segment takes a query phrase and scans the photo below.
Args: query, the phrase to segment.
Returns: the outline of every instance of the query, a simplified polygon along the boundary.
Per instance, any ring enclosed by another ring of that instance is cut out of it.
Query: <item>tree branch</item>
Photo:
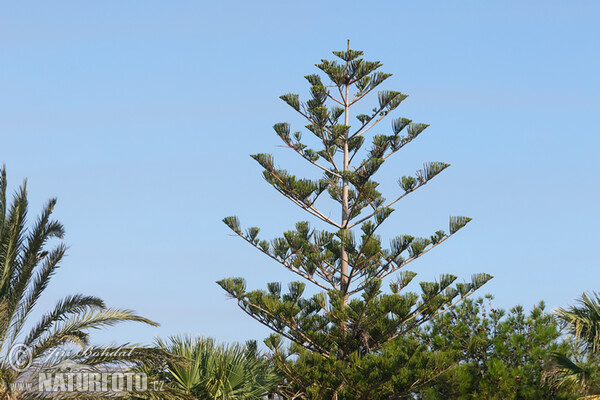
[[[425,254],[445,241],[456,233],[449,234],[440,240],[436,243],[431,245],[426,249],[421,252],[418,256],[412,256],[408,258],[400,264],[396,264],[396,267],[392,268],[381,276],[379,270],[377,274],[379,279],[383,279],[393,273],[404,267],[404,266]],[[350,295],[356,294],[360,291],[364,290],[365,286],[364,281],[362,284],[352,291],[351,290]]]
[[[372,118],[356,132],[351,136],[348,138],[351,139],[364,134],[367,132],[374,126],[387,116],[387,113],[386,113],[376,120],[370,125],[365,129],[364,127],[378,114],[381,112],[382,108],[380,108],[378,112],[374,114]]]
[[[303,342],[301,345],[311,351],[317,351],[323,356],[328,358],[329,354],[322,348],[313,342],[310,338],[306,337],[303,333],[296,329],[292,331],[297,334],[306,342],[313,348],[306,346]],[[274,330],[288,339],[297,343],[298,343],[290,334],[273,326],[268,324],[260,318],[258,318],[256,314],[253,314],[244,307],[240,306],[241,309],[253,318],[269,328]],[[238,299],[238,304],[241,302],[255,308],[264,313],[268,315],[272,318],[281,322],[290,330],[290,324],[286,321],[274,315],[274,314],[255,304],[253,304],[246,300],[242,300]]]
[[[311,205],[308,205],[298,200],[293,197],[288,193],[284,191],[280,188],[274,185],[272,185],[278,192],[306,211],[324,221],[340,229],[341,229],[341,226],[330,219],[323,214],[317,209]],[[283,184],[283,181],[275,174],[271,171],[268,172],[277,179]]]
[[[473,294],[476,290],[471,290],[444,309],[435,313],[435,314],[412,324],[409,328],[401,330],[376,347],[379,348],[400,335],[404,334],[412,329],[416,326],[441,314],[447,311],[453,307],[457,304]],[[396,326],[398,326],[416,318],[418,316],[423,314],[423,309],[421,311],[402,321]],[[419,310],[417,309],[415,312]]]
[[[350,229],[363,222],[364,222],[374,216],[377,212],[379,210],[383,208],[389,207],[397,202],[420,187],[426,184],[429,181],[423,181],[425,182],[419,184],[409,191],[406,192],[394,200],[390,202],[384,206],[380,207],[376,210],[375,209],[372,213],[356,222],[349,226],[349,230]]]
[[[309,158],[303,153],[291,144],[291,142],[288,142],[284,140],[288,147],[295,151],[297,153],[303,158],[322,170],[326,172],[328,172],[337,177],[341,178],[341,175],[336,172],[329,169],[317,163]]]
[[[327,97],[328,97],[337,103],[343,106],[344,106],[344,103],[337,99],[332,96],[329,92],[328,90],[326,93]]]
[[[257,244],[240,234],[236,234],[241,238],[249,243],[263,253],[272,259],[283,265],[288,269],[293,272],[311,282],[321,288],[325,290],[329,290],[329,288],[321,283],[317,281],[309,275],[305,273],[300,270],[295,268],[287,263],[286,260],[281,260],[270,253],[266,251]]]

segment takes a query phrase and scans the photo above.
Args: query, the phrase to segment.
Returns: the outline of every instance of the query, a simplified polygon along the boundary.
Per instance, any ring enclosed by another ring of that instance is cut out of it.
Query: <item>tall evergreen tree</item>
[[[309,283],[323,290],[311,296],[304,296],[305,282],[297,281],[289,284],[287,293],[282,294],[281,283],[269,283],[266,290],[247,291],[243,278],[229,278],[218,282],[246,313],[276,332],[264,341],[273,352],[274,360],[288,377],[288,382],[306,398],[382,398],[396,394],[430,378],[409,375],[418,369],[415,363],[435,374],[445,370],[441,363],[417,355],[419,346],[409,339],[412,330],[471,294],[492,277],[486,274],[474,274],[470,282],[456,283],[456,276],[444,274],[436,282],[420,282],[420,294],[404,290],[417,274],[406,270],[406,265],[446,241],[470,221],[467,217],[450,217],[449,233],[439,230],[427,238],[404,234],[391,239],[389,248],[385,248],[377,231],[394,210],[392,206],[427,183],[450,165],[442,162],[428,162],[413,176],[404,176],[397,180],[402,192],[387,201],[378,190],[379,185],[373,178],[385,161],[422,133],[429,126],[401,117],[391,120],[391,133],[372,135],[370,148],[361,151],[367,142],[366,136],[407,98],[406,94],[389,90],[378,91],[376,104],[371,112],[355,114],[358,124],[350,125],[351,110],[392,75],[380,72],[381,62],[364,60],[362,51],[351,50],[348,45],[347,50],[332,52],[340,61],[322,60],[317,66],[331,82],[326,83],[316,74],[305,76],[310,85],[310,99],[302,103],[298,94],[285,94],[280,98],[307,120],[306,129],[315,137],[319,147],[314,149],[303,142],[301,132],[293,131],[288,123],[276,123],[273,128],[283,143],[323,173],[322,178],[315,180],[300,178],[277,166],[271,155],[260,153],[251,156],[264,168],[263,177],[276,190],[306,212],[331,227],[332,231],[313,229],[308,222],[298,222],[295,228],[270,241],[259,238],[259,228],[253,227],[243,230],[237,217],[231,216],[222,220],[235,234]],[[326,192],[340,210],[340,219],[331,218],[316,206],[316,202]],[[366,376],[365,368],[375,368],[368,385],[359,384]],[[390,293],[382,293],[382,281],[389,277]],[[284,349],[283,337],[291,342],[290,349]],[[291,354],[296,355],[293,363],[285,363]]]

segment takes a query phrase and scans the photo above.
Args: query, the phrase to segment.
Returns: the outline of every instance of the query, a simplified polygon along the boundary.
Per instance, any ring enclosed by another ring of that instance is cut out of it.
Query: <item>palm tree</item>
[[[168,383],[172,398],[214,400],[257,400],[274,391],[281,379],[267,360],[261,357],[258,353],[255,342],[249,342],[245,345],[236,344],[230,345],[216,344],[214,340],[209,338],[182,336],[170,337],[167,341],[157,340],[157,347],[178,356],[187,358],[188,362],[181,364],[168,363],[163,376]]]
[[[570,336],[574,338],[575,344],[574,354],[570,357],[564,354],[556,353],[554,355],[559,375],[561,379],[561,384],[570,386],[583,395],[582,399],[600,399],[600,295],[596,293],[589,294],[584,293],[578,300],[576,304],[566,309],[560,308],[556,311],[556,315],[563,324],[564,328]]]
[[[26,333],[25,328],[28,319],[53,275],[57,270],[66,251],[66,246],[61,241],[49,250],[47,246],[50,240],[62,239],[64,234],[63,226],[51,217],[57,199],[50,199],[33,225],[27,222],[28,201],[25,182],[18,190],[9,205],[7,201],[7,188],[6,171],[4,167],[0,171],[0,399],[18,399],[41,398],[43,394],[16,388],[16,383],[23,384],[32,379],[31,371],[27,372],[27,367],[51,364],[55,365],[70,359],[80,364],[96,365],[125,361],[134,362],[144,359],[151,359],[156,352],[131,345],[125,346],[122,350],[132,351],[131,358],[124,361],[124,352],[111,351],[115,346],[99,352],[97,347],[88,347],[87,352],[65,351],[49,360],[48,356],[56,350],[73,344],[82,349],[89,345],[89,329],[108,327],[124,321],[135,321],[156,326],[157,324],[126,309],[107,308],[101,298],[79,294],[64,297]]]

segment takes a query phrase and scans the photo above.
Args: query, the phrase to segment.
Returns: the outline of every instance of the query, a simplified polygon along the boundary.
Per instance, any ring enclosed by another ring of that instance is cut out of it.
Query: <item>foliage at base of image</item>
[[[255,342],[249,342],[244,345],[236,344],[226,345],[217,343],[212,339],[208,338],[184,336],[175,336],[165,341],[158,339],[157,344],[158,348],[171,354],[176,357],[176,362],[166,362],[160,370],[144,369],[154,379],[165,382],[164,392],[156,393],[148,393],[149,398],[168,399],[239,400],[258,400],[269,394],[273,393],[282,379],[268,360],[260,355]]]
[[[463,361],[450,371],[439,378],[420,394],[425,399],[576,399],[572,392],[558,386],[554,371],[552,355],[555,351],[571,355],[572,345],[561,340],[561,329],[553,314],[546,312],[544,302],[540,303],[527,312],[519,305],[507,311],[491,307],[491,295],[485,299],[467,300],[454,308],[451,312],[435,318],[423,333],[423,339],[432,350],[454,349],[461,352]]]
[[[395,340],[384,346],[379,352],[358,357],[352,357],[348,360],[339,360],[334,357],[326,358],[321,355],[299,348],[294,358],[286,359],[278,352],[274,356],[278,367],[286,371],[289,378],[281,388],[281,393],[288,399],[296,398],[317,399],[390,399],[403,398],[429,383],[453,366],[455,358],[451,352],[431,352],[415,338],[404,337]]]

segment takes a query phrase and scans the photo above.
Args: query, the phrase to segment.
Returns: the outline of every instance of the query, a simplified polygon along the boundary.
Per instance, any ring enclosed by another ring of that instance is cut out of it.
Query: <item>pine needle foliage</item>
[[[516,306],[508,310],[499,309],[492,306],[493,297],[487,294],[484,299],[467,299],[449,312],[432,319],[423,329],[423,340],[433,349],[454,349],[462,353],[460,364],[422,389],[419,399],[430,400],[455,399],[460,400],[489,399],[508,399],[531,400],[545,399],[564,400],[573,400],[577,397],[565,388],[556,386],[556,380],[552,370],[552,353],[560,351],[569,354],[572,347],[569,342],[562,340],[561,329],[554,316],[546,311],[544,301],[537,304],[528,312],[521,306]]]
[[[432,282],[420,282],[420,291],[408,291],[407,287],[416,274],[406,269],[407,265],[447,240],[471,220],[467,217],[450,217],[448,233],[439,229],[428,238],[403,234],[391,239],[388,248],[376,232],[394,211],[393,205],[432,180],[450,165],[442,162],[427,162],[416,173],[398,178],[399,190],[390,201],[384,198],[374,177],[386,161],[424,132],[428,125],[400,117],[391,119],[391,132],[371,135],[382,120],[394,112],[408,96],[398,91],[381,90],[376,93],[374,106],[369,113],[356,113],[357,124],[349,123],[355,107],[392,75],[378,71],[383,63],[362,59],[364,52],[348,49],[333,53],[339,60],[323,60],[315,66],[325,75],[312,74],[305,77],[309,84],[310,99],[301,102],[299,94],[287,93],[280,98],[307,121],[305,127],[318,146],[310,148],[300,132],[294,132],[288,122],[274,124],[274,131],[283,143],[322,173],[321,179],[299,178],[277,165],[272,155],[261,153],[250,156],[263,168],[263,177],[274,189],[313,217],[330,226],[330,230],[315,229],[307,222],[298,222],[294,228],[271,240],[261,238],[257,226],[243,229],[237,216],[226,217],[222,220],[235,234],[303,279],[289,284],[284,293],[280,283],[269,283],[266,290],[247,290],[243,278],[222,279],[218,283],[246,313],[275,332],[266,342],[283,372],[305,398],[362,397],[393,395],[429,378],[410,373],[436,374],[445,369],[442,362],[423,358],[418,345],[408,338],[414,329],[473,293],[492,277],[486,274],[474,274],[469,282],[456,283],[457,276],[447,274]],[[380,374],[374,378],[375,385],[359,385],[361,362],[364,367],[379,365]],[[328,195],[340,212],[340,219],[333,218],[316,206],[317,200]],[[322,290],[313,295],[304,295],[307,282]],[[401,369],[413,363],[423,366],[433,363],[430,369]],[[292,364],[284,362],[292,355],[298,356]],[[284,338],[293,344],[289,348],[284,347]],[[388,285],[391,291],[384,293],[384,282]]]

